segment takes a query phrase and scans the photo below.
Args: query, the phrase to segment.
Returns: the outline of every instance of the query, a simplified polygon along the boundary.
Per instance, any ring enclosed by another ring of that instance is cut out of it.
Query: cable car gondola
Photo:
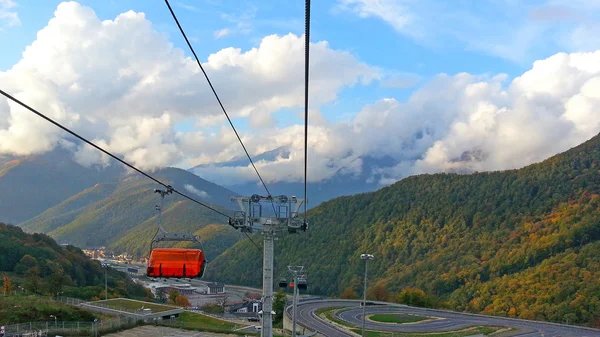
[[[302,278],[298,280],[297,285],[298,290],[306,290],[307,288],[307,280]]]
[[[288,284],[287,280],[285,279],[281,279],[279,282],[279,287],[282,288],[287,288]]]
[[[162,200],[166,194],[172,193],[173,189],[169,186],[166,191],[155,189],[155,193],[161,193],[161,205],[155,206],[159,213],[158,218],[158,224],[159,230],[151,242],[150,255],[147,268],[147,276],[157,278],[202,278],[207,264],[203,251],[199,249],[173,248],[153,248],[154,243],[165,241],[190,241],[202,244],[198,236],[181,233],[168,233],[162,228],[161,221],[161,216]]]

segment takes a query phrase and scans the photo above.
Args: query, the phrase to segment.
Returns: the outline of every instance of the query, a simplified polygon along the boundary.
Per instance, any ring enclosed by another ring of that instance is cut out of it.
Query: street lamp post
[[[55,328],[57,328],[57,316],[53,315],[50,315],[50,318],[54,318],[55,322]]]
[[[103,264],[102,266],[104,267],[105,275],[105,300],[109,299],[108,298],[108,294],[107,279],[107,271],[109,264]]]
[[[365,335],[366,312],[366,304],[367,282],[367,270],[368,260],[370,260],[374,259],[374,256],[370,254],[361,254],[361,259],[365,261],[365,268],[364,281],[363,302],[363,312],[362,333],[362,337],[366,336]]]

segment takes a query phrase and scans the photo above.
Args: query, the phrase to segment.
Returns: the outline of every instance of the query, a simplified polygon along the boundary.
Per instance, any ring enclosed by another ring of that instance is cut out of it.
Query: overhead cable
[[[4,91],[0,89],[0,93],[9,99],[29,110],[35,114],[58,127],[76,137],[91,146],[116,160],[139,173],[168,189],[170,189],[175,193],[191,201],[217,213],[225,217],[230,218],[230,216],[224,213],[185,194],[178,191],[171,186],[164,183],[156,178],[132,165],[113,154],[95,144],[71,130],[36,110]]]
[[[187,37],[176,15],[170,5],[168,0],[164,0],[181,33],[185,40],[197,63],[204,75],[209,85],[221,108],[238,139],[251,164],[259,178],[266,191],[269,197],[271,194],[258,170],[255,165],[245,146],[233,124],[227,112],[214,88],[197,55]]]
[[[305,102],[305,121],[304,144],[304,196],[305,200],[304,205],[304,220],[306,223],[307,215],[307,167],[308,133],[308,124],[309,112],[308,108],[309,90],[309,60],[310,38],[310,0],[306,0],[305,3]]]

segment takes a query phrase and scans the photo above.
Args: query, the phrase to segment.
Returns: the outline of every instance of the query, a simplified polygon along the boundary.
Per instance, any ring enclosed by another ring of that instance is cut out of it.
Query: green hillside
[[[18,227],[0,223],[0,274],[2,278],[3,290],[9,283],[8,292],[25,290],[29,294],[54,295],[60,293],[64,296],[68,296],[89,299],[104,297],[104,270],[98,261],[92,260],[85,256],[81,250],[72,246],[60,246],[51,238],[43,234],[26,234]],[[108,275],[109,297],[125,297],[143,299],[153,297],[146,289],[130,280],[125,274],[109,268]],[[8,278],[8,283],[4,282],[4,277]]]
[[[574,315],[568,322],[594,324],[592,317],[600,317],[600,307],[597,303],[600,293],[597,282],[586,283],[585,280],[600,279],[599,259],[591,254],[600,238],[600,213],[597,205],[600,192],[600,137],[595,137],[586,143],[540,163],[517,170],[466,175],[442,174],[412,176],[376,192],[334,199],[319,206],[309,212],[309,233],[283,237],[276,244],[275,278],[284,276],[285,266],[292,264],[307,265],[311,292],[337,296],[345,290],[353,290],[360,294],[364,265],[358,256],[366,251],[377,256],[369,265],[370,274],[376,281],[370,292],[374,296],[405,302],[407,296],[397,296],[404,289],[415,287],[425,292],[422,303],[494,314],[542,318],[564,322],[559,313],[566,308]],[[244,239],[214,260],[206,277],[227,282],[258,286],[261,281],[261,257],[248,241]],[[515,296],[525,290],[537,291],[539,299],[534,301],[531,296]],[[374,291],[376,287],[388,289],[389,297],[382,291]],[[560,265],[559,270],[552,270],[552,264]],[[514,287],[522,287],[520,292],[515,292]],[[583,296],[592,302],[580,301]]]
[[[41,232],[49,234],[59,242],[71,244],[79,247],[104,246],[133,253],[139,256],[147,251],[150,239],[156,230],[155,207],[160,201],[159,195],[153,189],[161,187],[147,178],[136,175],[125,175],[109,183],[97,184],[74,195],[30,220],[19,225],[28,232]],[[165,197],[163,209],[165,213],[165,228],[169,231],[197,231],[207,224],[222,223],[227,219],[198,205],[189,202],[177,195],[170,195]],[[200,178],[187,171],[173,168],[167,168],[154,173],[160,179],[170,184],[179,190],[223,210],[221,205],[230,205],[230,198],[235,193]],[[203,191],[201,197],[187,190],[185,186],[192,186],[197,191]]]

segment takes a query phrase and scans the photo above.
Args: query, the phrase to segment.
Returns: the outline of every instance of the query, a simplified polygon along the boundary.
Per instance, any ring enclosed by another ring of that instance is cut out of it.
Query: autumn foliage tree
[[[340,298],[343,299],[358,299],[360,295],[351,288],[347,288],[340,294]]]
[[[389,297],[389,295],[385,287],[381,284],[378,284],[374,286],[369,288],[367,292],[367,297],[370,299],[380,301],[388,301]]]
[[[182,295],[180,295],[176,297],[175,301],[175,305],[186,308],[190,306],[191,306],[191,304],[187,297]]]
[[[4,295],[5,295],[9,294],[12,289],[12,287],[9,279],[8,276],[5,275],[3,278],[3,285]]]

